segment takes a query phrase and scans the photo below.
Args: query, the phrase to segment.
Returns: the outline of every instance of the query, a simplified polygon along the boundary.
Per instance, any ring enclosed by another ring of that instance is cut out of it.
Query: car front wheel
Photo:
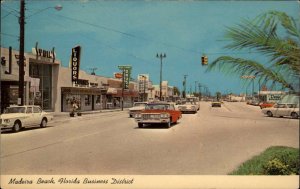
[[[268,111],[267,114],[269,117],[273,117],[273,115],[271,111]]]
[[[143,123],[138,123],[138,127],[141,128],[143,128]]]
[[[294,111],[291,115],[291,116],[293,119],[297,119],[298,118],[298,114],[295,112]]]
[[[43,128],[47,126],[47,121],[44,117],[41,122],[40,127]]]
[[[21,129],[21,123],[18,121],[16,121],[13,126],[13,131],[15,132],[19,132]]]

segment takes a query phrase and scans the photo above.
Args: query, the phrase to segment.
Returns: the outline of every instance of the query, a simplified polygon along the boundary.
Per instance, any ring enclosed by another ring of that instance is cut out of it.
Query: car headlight
[[[5,123],[9,123],[11,121],[8,119],[4,119],[3,122]]]
[[[169,118],[169,114],[160,114],[160,117],[163,118]]]
[[[141,118],[143,116],[140,114],[135,114],[135,118]]]

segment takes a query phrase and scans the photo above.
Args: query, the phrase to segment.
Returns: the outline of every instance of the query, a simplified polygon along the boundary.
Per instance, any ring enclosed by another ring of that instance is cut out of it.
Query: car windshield
[[[135,102],[134,107],[145,107],[147,105],[144,103],[136,103]]]
[[[170,109],[170,105],[168,104],[149,104],[144,108],[147,110],[165,110]]]
[[[6,108],[4,112],[5,113],[25,113],[25,107],[8,107],[10,108]]]
[[[197,103],[193,101],[187,101],[181,104],[188,104],[186,105],[190,104],[194,104],[193,105]]]

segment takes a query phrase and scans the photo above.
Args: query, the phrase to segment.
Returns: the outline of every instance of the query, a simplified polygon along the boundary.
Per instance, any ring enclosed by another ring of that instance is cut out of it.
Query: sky
[[[183,91],[183,77],[187,74],[187,92],[195,90],[195,83],[207,87],[213,95],[218,91],[222,93],[234,93],[238,94],[252,91],[252,84],[246,83],[237,75],[227,75],[218,71],[206,72],[206,67],[201,65],[201,56],[206,53],[209,63],[223,55],[246,58],[262,61],[266,61],[265,57],[250,51],[230,51],[223,48],[229,42],[224,40],[226,27],[232,27],[242,22],[243,19],[252,19],[261,14],[271,10],[282,11],[299,20],[299,1],[194,1],[190,0],[184,1],[154,1],[149,0],[133,1],[76,0],[64,1],[26,0],[25,51],[31,52],[37,41],[40,49],[51,50],[54,46],[57,58],[62,61],[62,66],[68,67],[72,48],[78,45],[82,46],[80,69],[91,72],[91,68],[97,68],[96,75],[112,77],[114,72],[119,72],[118,65],[132,65],[132,77],[136,79],[138,74],[149,74],[153,84],[159,84],[160,72],[160,59],[156,57],[157,53],[165,53],[167,58],[163,58],[162,79],[168,81],[170,86],[175,86]],[[1,4],[1,46],[7,48],[11,45],[13,49],[19,50],[19,27],[18,20],[20,5],[18,0],[3,0]],[[58,5],[63,8],[59,11],[53,8]],[[258,82],[255,81],[255,91],[258,91]]]

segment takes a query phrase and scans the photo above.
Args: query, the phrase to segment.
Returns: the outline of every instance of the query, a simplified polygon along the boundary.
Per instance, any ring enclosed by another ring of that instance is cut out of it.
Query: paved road
[[[139,129],[133,119],[128,117],[127,112],[113,112],[87,115],[70,119],[61,117],[44,129],[30,129],[17,133],[1,133],[1,174],[121,174],[139,174],[143,175],[156,174],[222,175],[227,174],[243,162],[251,157],[260,153],[268,147],[276,145],[284,146],[299,147],[299,120],[283,118],[270,118],[262,115],[259,108],[241,103],[226,103],[220,108],[212,108],[208,102],[201,102],[201,110],[196,114],[184,114],[180,122],[169,129],[154,127]]]

